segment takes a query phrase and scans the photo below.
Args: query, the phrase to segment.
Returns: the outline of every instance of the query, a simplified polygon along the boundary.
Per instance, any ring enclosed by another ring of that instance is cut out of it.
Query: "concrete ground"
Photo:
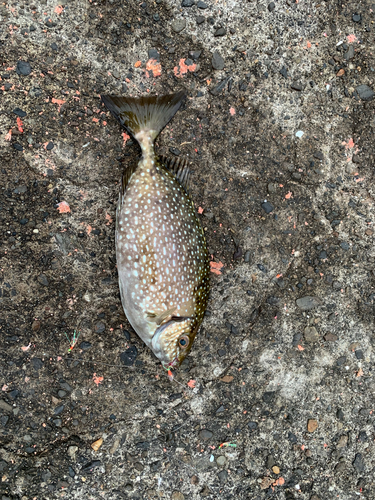
[[[250,499],[350,500],[375,498],[374,253],[374,155],[375,3],[358,1],[228,0],[84,1],[18,0],[0,4],[0,256],[0,386],[0,462],[2,499]],[[100,103],[99,93],[143,95],[148,92],[166,93],[185,88],[189,99],[158,139],[157,152],[189,158],[193,163],[192,196],[206,233],[213,268],[208,311],[191,352],[174,381],[170,382],[157,359],[130,328],[120,304],[114,246],[114,223],[121,171],[141,153]],[[81,334],[69,353],[75,330]]]

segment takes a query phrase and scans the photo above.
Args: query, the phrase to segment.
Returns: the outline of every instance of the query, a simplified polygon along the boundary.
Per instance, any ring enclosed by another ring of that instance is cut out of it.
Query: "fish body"
[[[121,299],[125,314],[136,332],[160,360],[166,369],[179,366],[190,350],[206,308],[209,290],[209,262],[204,233],[195,212],[193,204],[188,194],[189,167],[186,162],[161,160],[155,155],[154,140],[178,109],[184,97],[183,92],[169,96],[132,98],[109,96],[101,96],[107,107],[140,144],[142,151],[142,157],[137,166],[129,167],[124,172],[117,211],[116,230],[116,253]]]

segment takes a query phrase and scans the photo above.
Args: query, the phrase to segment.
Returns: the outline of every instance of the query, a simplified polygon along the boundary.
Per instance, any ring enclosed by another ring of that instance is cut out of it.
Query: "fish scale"
[[[141,145],[142,157],[138,165],[125,171],[117,211],[116,236],[116,253],[121,299],[126,316],[136,332],[153,351],[166,368],[178,366],[189,352],[198,329],[202,321],[207,304],[209,288],[209,265],[204,233],[195,212],[194,206],[186,190],[188,177],[187,166],[176,165],[175,171],[170,170],[155,155],[153,143],[157,135],[178,109],[184,96],[180,93],[169,96],[134,98],[102,96],[102,100],[123,126],[127,128]]]

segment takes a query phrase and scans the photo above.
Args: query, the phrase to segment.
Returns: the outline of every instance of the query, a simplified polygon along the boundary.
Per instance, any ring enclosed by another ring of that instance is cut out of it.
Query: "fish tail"
[[[141,146],[150,138],[154,141],[159,134],[179,109],[185,97],[185,92],[181,91],[174,94],[158,96],[127,97],[108,95],[102,95],[101,99],[110,112],[114,115],[121,125],[135,137]]]

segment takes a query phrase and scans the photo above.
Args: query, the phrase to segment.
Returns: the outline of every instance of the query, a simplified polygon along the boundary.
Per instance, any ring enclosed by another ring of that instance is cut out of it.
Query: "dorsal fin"
[[[172,158],[162,155],[159,158],[160,162],[171,172],[175,175],[178,180],[187,192],[189,191],[190,173],[189,164],[186,159],[178,158]]]

